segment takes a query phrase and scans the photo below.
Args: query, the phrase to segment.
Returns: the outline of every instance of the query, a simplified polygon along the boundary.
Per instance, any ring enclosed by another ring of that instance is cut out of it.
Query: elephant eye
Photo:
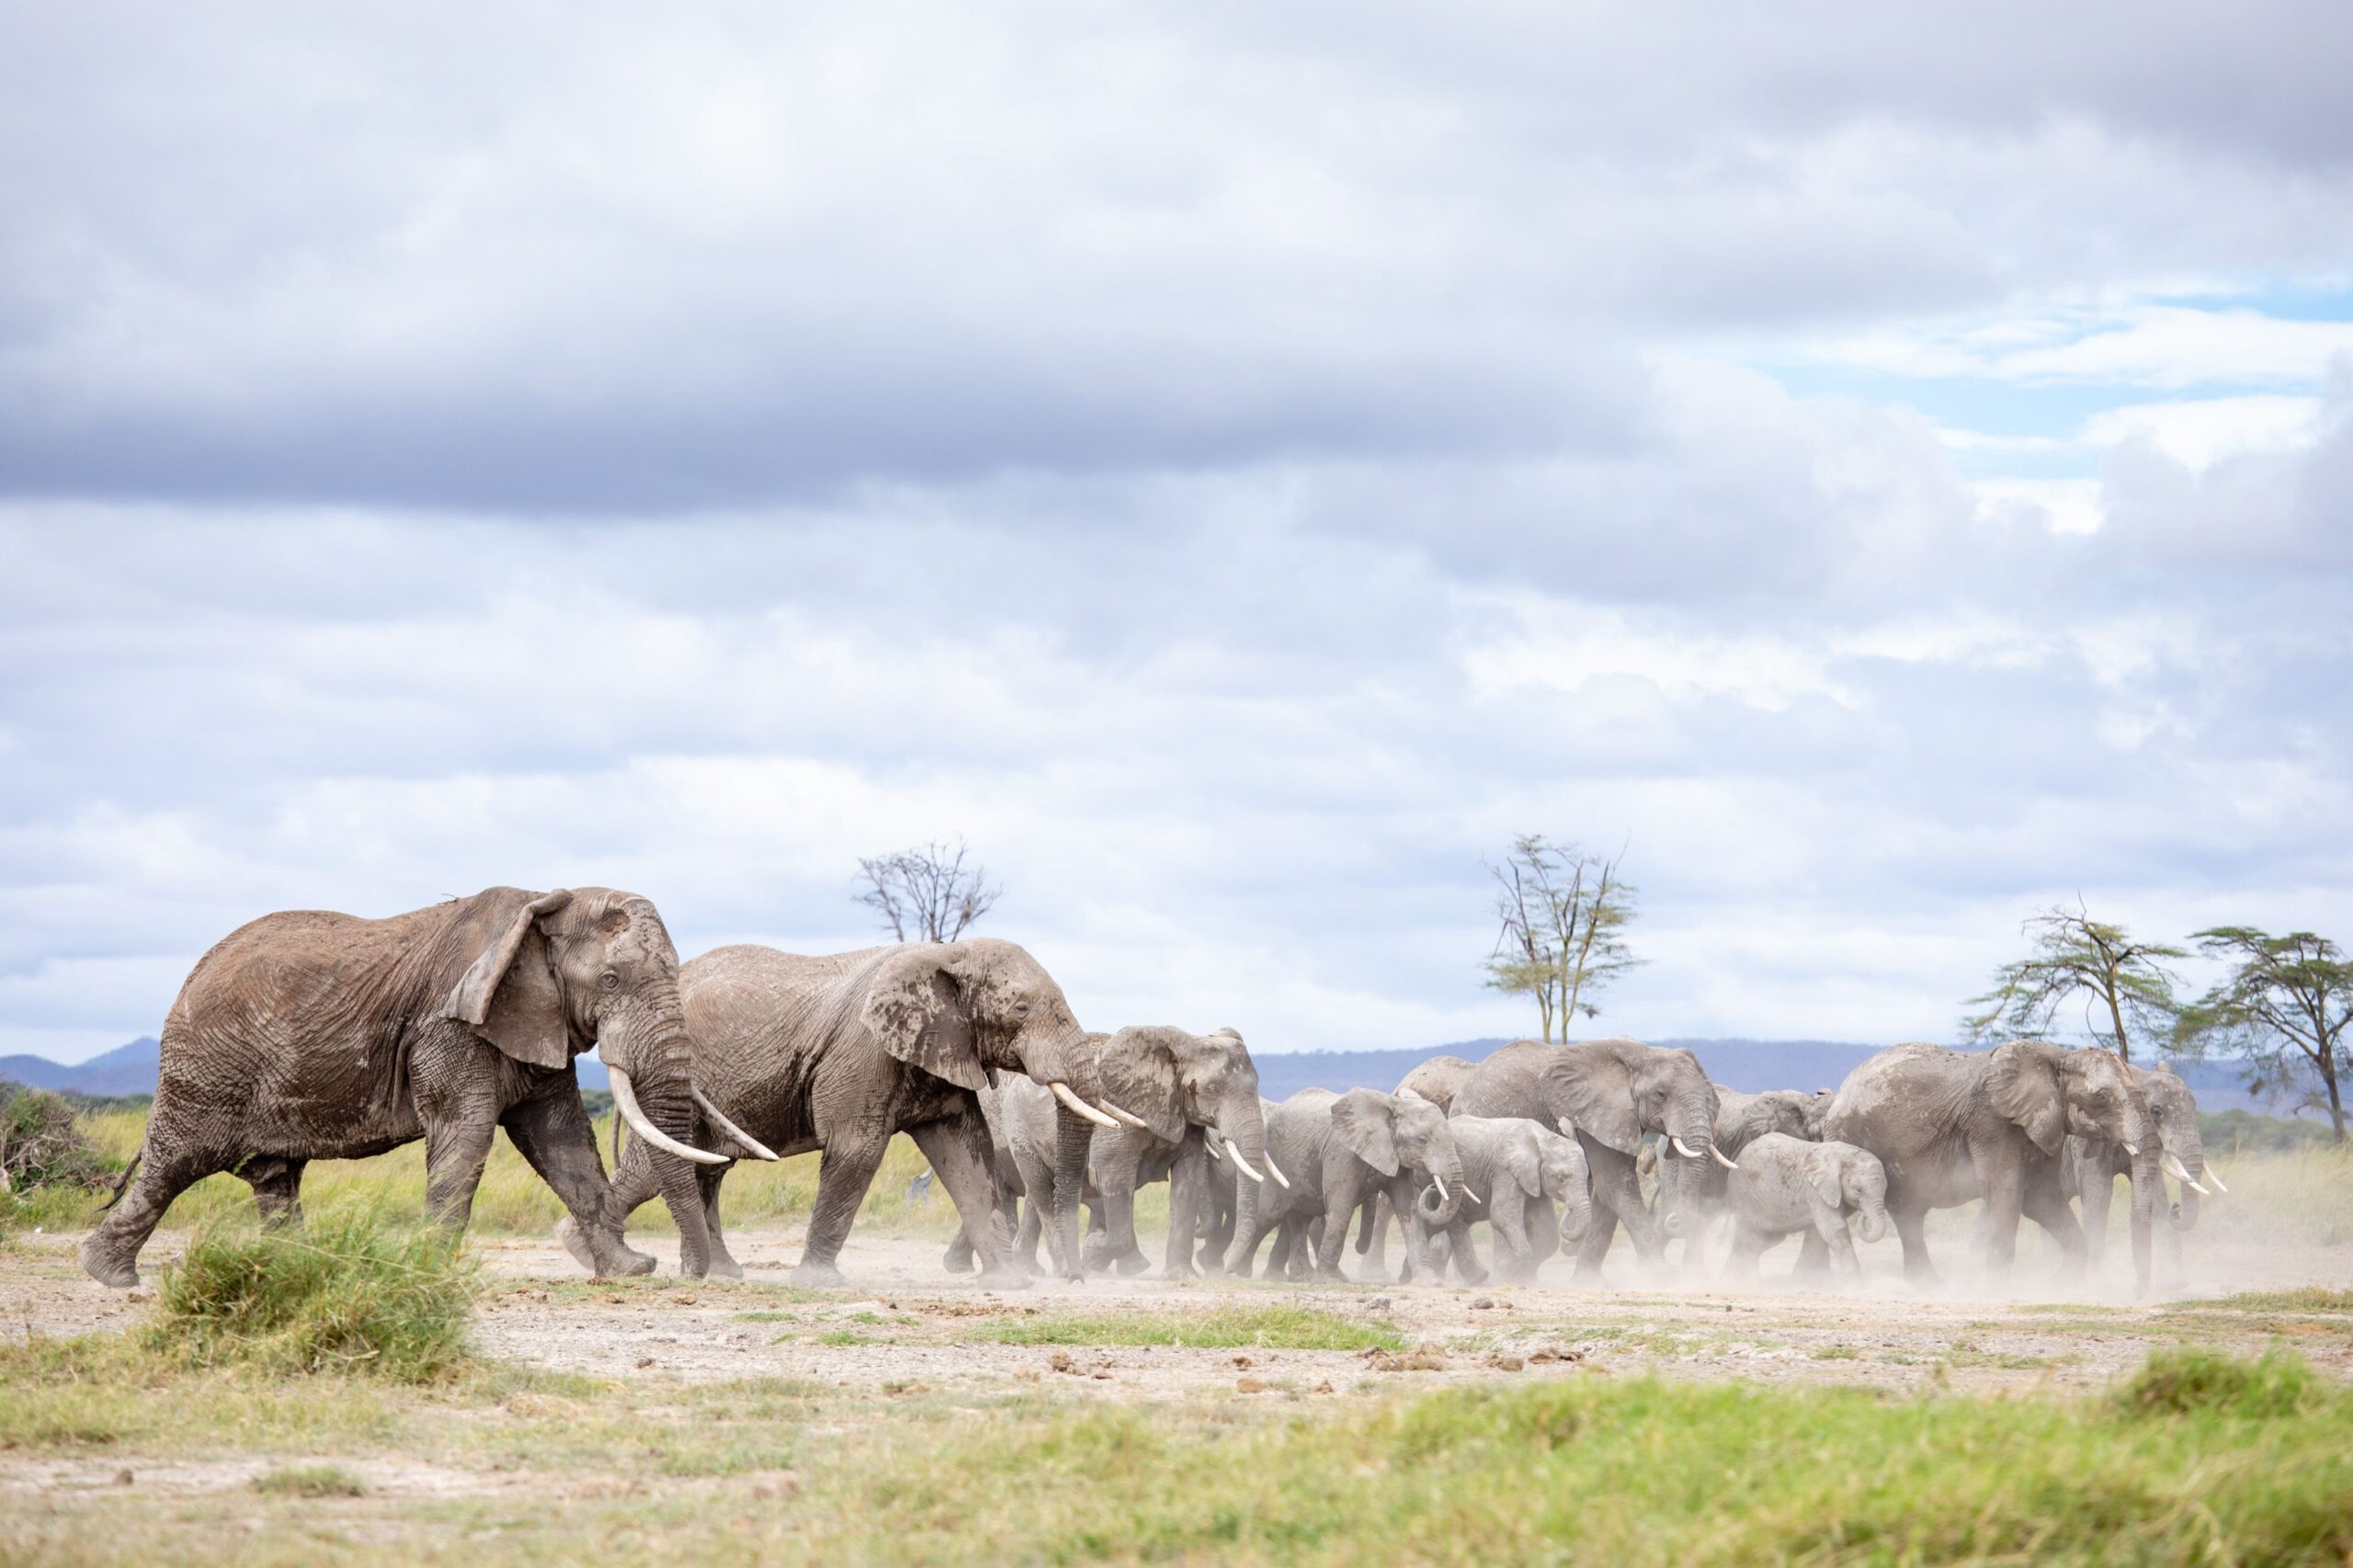
[[[599,985],[604,991],[610,992],[618,988],[620,980],[616,971],[608,970],[599,976]]]
[[[1016,1004],[1013,1010],[1017,1017],[1026,1017],[1030,1010],[1030,1005],[1026,1001],[1020,1001]]]

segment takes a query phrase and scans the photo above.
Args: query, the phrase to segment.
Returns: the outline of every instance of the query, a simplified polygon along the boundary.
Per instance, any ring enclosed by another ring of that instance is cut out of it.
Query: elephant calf
[[[1318,1219],[1324,1226],[1316,1245],[1315,1273],[1324,1279],[1344,1279],[1338,1260],[1351,1220],[1384,1190],[1398,1212],[1415,1216],[1405,1232],[1410,1267],[1424,1279],[1438,1278],[1427,1235],[1452,1223],[1461,1200],[1462,1163],[1443,1112],[1426,1100],[1358,1087],[1340,1096],[1323,1089],[1302,1090],[1266,1112],[1267,1154],[1288,1174],[1290,1185],[1258,1184],[1256,1207],[1242,1199],[1230,1266],[1236,1274],[1245,1272],[1267,1230],[1280,1225],[1282,1235],[1270,1267],[1284,1260]]]
[[[1449,1229],[1449,1259],[1464,1281],[1477,1285],[1486,1277],[1471,1242],[1470,1230],[1479,1216],[1488,1220],[1495,1234],[1495,1266],[1507,1281],[1532,1282],[1541,1263],[1561,1248],[1578,1244],[1593,1220],[1588,1167],[1578,1142],[1526,1119],[1466,1117],[1451,1118],[1447,1126],[1462,1158],[1463,1189],[1472,1201],[1461,1207]]]
[[[1739,1278],[1754,1278],[1761,1253],[1794,1232],[1808,1235],[1801,1273],[1819,1267],[1824,1249],[1848,1275],[1860,1276],[1850,1232],[1869,1244],[1884,1237],[1888,1226],[1886,1171],[1878,1157],[1853,1144],[1836,1142],[1812,1142],[1774,1131],[1758,1136],[1744,1148],[1736,1169],[1727,1173],[1725,1200],[1735,1221],[1727,1272]]]

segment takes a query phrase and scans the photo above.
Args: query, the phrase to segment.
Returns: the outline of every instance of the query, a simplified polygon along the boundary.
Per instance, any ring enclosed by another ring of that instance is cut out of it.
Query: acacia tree
[[[2335,1145],[2347,1142],[2347,1117],[2341,1087],[2353,1070],[2353,964],[2334,942],[2307,931],[2275,937],[2250,926],[2222,926],[2198,932],[2193,939],[2206,956],[2231,964],[2231,971],[2181,1015],[2178,1038],[2187,1050],[2219,1045],[2243,1061],[2250,1092],[2297,1091],[2301,1105],[2327,1111]]]
[[[2021,928],[2033,939],[2029,955],[1998,969],[1994,988],[1966,1004],[1984,1010],[1965,1017],[1962,1027],[1972,1043],[2047,1034],[2060,1006],[2078,996],[2086,1004],[2086,1033],[2129,1062],[2133,1032],[2149,1039],[2167,1039],[2178,1015],[2177,980],[2168,964],[2189,956],[2184,949],[2134,939],[2124,927],[2093,919],[2080,900],[2073,910],[2058,905],[2029,918]]]
[[[1537,835],[1518,836],[1504,865],[1488,867],[1498,886],[1495,908],[1501,925],[1497,941],[1485,964],[1488,987],[1510,994],[1529,994],[1537,1001],[1543,1040],[1566,1038],[1575,1017],[1598,1015],[1597,994],[1626,971],[1643,961],[1633,958],[1621,934],[1633,916],[1637,890],[1620,879],[1619,859],[1586,854],[1574,845],[1556,845]]]
[[[877,911],[898,941],[954,942],[992,907],[1004,890],[988,882],[983,867],[965,867],[969,848],[960,837],[952,850],[938,842],[858,861],[868,889],[857,894],[857,901]]]

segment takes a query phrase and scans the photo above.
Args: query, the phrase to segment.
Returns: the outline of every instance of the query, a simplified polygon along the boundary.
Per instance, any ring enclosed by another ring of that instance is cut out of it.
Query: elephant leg
[[[1434,1287],[1444,1283],[1445,1260],[1435,1246],[1432,1232],[1418,1211],[1415,1192],[1422,1179],[1420,1174],[1408,1172],[1386,1187],[1392,1207],[1400,1218],[1410,1268]]]
[[[889,1132],[883,1130],[873,1133],[841,1137],[825,1147],[820,1164],[819,1185],[807,1228],[801,1259],[791,1276],[794,1284],[817,1288],[844,1288],[847,1285],[837,1266],[838,1256],[888,1146]]]
[[[948,1190],[981,1262],[979,1283],[1000,1289],[1027,1288],[1029,1278],[1014,1267],[1009,1238],[1002,1233],[985,1124],[975,1109],[956,1118],[926,1123],[908,1131]]]
[[[278,1156],[259,1156],[245,1162],[237,1174],[252,1187],[258,1212],[265,1226],[300,1228],[302,1221],[300,1201],[300,1188],[307,1161]]]
[[[1980,1244],[1987,1275],[1996,1278],[2006,1277],[2014,1267],[2018,1236],[2025,1199],[2023,1175],[2013,1165],[2006,1167],[1988,1162],[1978,1166],[1983,1176],[1984,1198],[1980,1224]]]
[[[1605,1286],[1608,1282],[1602,1269],[1602,1262],[1610,1249],[1620,1221],[1617,1211],[1606,1204],[1597,1203],[1586,1234],[1579,1244],[1573,1280],[1576,1284],[1594,1287]]]
[[[1597,1213],[1605,1211],[1624,1226],[1640,1259],[1654,1264],[1664,1256],[1664,1238],[1660,1223],[1643,1202],[1634,1160],[1630,1156],[1581,1137],[1586,1145]],[[1580,1273],[1589,1269],[1597,1275],[1616,1227],[1598,1223],[1580,1249]]]
[[[1267,1231],[1274,1228],[1274,1222],[1262,1208],[1246,1218],[1237,1215],[1234,1233],[1226,1251],[1222,1253],[1220,1265],[1237,1279],[1247,1279],[1251,1275],[1253,1259]]]
[[[536,1095],[509,1108],[503,1120],[511,1142],[568,1210],[565,1221],[558,1226],[558,1239],[594,1277],[613,1278],[651,1273],[656,1259],[628,1247],[622,1238],[623,1213],[606,1180],[593,1130],[575,1089],[567,1083],[561,1092]]]
[[[1391,1213],[1384,1192],[1376,1194],[1370,1211],[1365,1222],[1369,1233],[1369,1245],[1364,1249],[1366,1278],[1381,1278],[1387,1270],[1386,1245]]]
[[[154,1152],[152,1132],[137,1172],[121,1199],[81,1244],[81,1259],[87,1273],[103,1284],[121,1290],[140,1284],[136,1256],[177,1196],[198,1181],[229,1167],[230,1159],[210,1153]]]
[[[1768,1242],[1763,1233],[1745,1221],[1735,1219],[1732,1243],[1726,1258],[1725,1276],[1728,1281],[1744,1283],[1754,1280],[1757,1274],[1761,1256]]]
[[[1810,1229],[1802,1234],[1800,1256],[1794,1277],[1802,1279],[1817,1278],[1828,1275],[1832,1257],[1829,1246],[1820,1231]]]
[[[2028,1182],[2022,1196],[2021,1206],[2024,1215],[2034,1220],[2060,1246],[2063,1257],[2063,1272],[2071,1277],[2081,1275],[2087,1261],[2086,1239],[2075,1213],[2055,1182]]]
[[[497,1124],[494,1118],[449,1121],[426,1127],[426,1213],[432,1221],[461,1232],[469,1222],[472,1204],[488,1159]]]
[[[1196,1151],[1178,1159],[1171,1168],[1168,1229],[1164,1250],[1163,1278],[1172,1281],[1198,1277],[1191,1257],[1205,1182],[1200,1167],[1205,1157]]]
[[[1039,1248],[1043,1229],[1041,1208],[1037,1199],[1025,1196],[1021,1202],[1018,1226],[1014,1244],[1014,1256],[1017,1267],[1032,1275],[1042,1272],[1039,1256]]]
[[[1478,1256],[1472,1234],[1472,1221],[1459,1215],[1446,1229],[1447,1262],[1458,1278],[1467,1284],[1476,1286],[1489,1278],[1489,1271]],[[1495,1244],[1495,1267],[1509,1277],[1510,1255],[1500,1238]]]
[[[2084,1169],[2078,1176],[2078,1188],[2082,1211],[2081,1220],[2087,1261],[2096,1266],[2103,1260],[2108,1234],[2114,1178],[2112,1174]]]
[[[1323,1231],[1314,1246],[1314,1277],[1326,1280],[1345,1281],[1347,1278],[1339,1265],[1350,1225],[1366,1196],[1352,1174],[1327,1175]]]
[[[1057,1276],[1062,1272],[1061,1232],[1049,1224],[1055,1182],[1054,1168],[1049,1161],[1026,1155],[1016,1156],[1025,1196],[1022,1217],[1014,1249],[1018,1264],[1030,1276],[1044,1272],[1039,1261],[1039,1245],[1041,1238],[1046,1242]]]
[[[726,1246],[722,1225],[720,1198],[723,1178],[732,1166],[700,1168],[698,1173],[699,1190],[701,1196],[710,1248],[710,1273],[720,1278],[741,1279],[744,1269]]]
[[[1925,1210],[1908,1205],[1898,1205],[1891,1201],[1889,1208],[1902,1247],[1906,1281],[1918,1285],[1935,1284],[1938,1277],[1928,1254],[1925,1237]]]

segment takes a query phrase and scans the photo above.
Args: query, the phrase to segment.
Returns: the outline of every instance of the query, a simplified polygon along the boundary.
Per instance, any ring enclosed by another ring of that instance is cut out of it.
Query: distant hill
[[[1715,1082],[1752,1093],[1768,1088],[1836,1089],[1850,1071],[1881,1047],[1849,1041],[1724,1040],[1665,1040],[1655,1043],[1690,1048]],[[1508,1041],[1494,1037],[1422,1049],[1266,1054],[1256,1058],[1262,1095],[1276,1101],[1310,1086],[1342,1091],[1361,1085],[1389,1090],[1415,1066],[1432,1056],[1453,1054],[1477,1062]],[[148,1095],[154,1089],[159,1062],[158,1041],[144,1037],[85,1062],[67,1066],[28,1054],[0,1057],[0,1077],[30,1086],[96,1096]],[[2179,1066],[2204,1111],[2245,1110],[2276,1115],[2287,1108],[2277,1103],[2258,1103],[2240,1087],[2236,1073],[2226,1062]],[[593,1054],[578,1058],[579,1083],[585,1090],[608,1091],[609,1074]]]

